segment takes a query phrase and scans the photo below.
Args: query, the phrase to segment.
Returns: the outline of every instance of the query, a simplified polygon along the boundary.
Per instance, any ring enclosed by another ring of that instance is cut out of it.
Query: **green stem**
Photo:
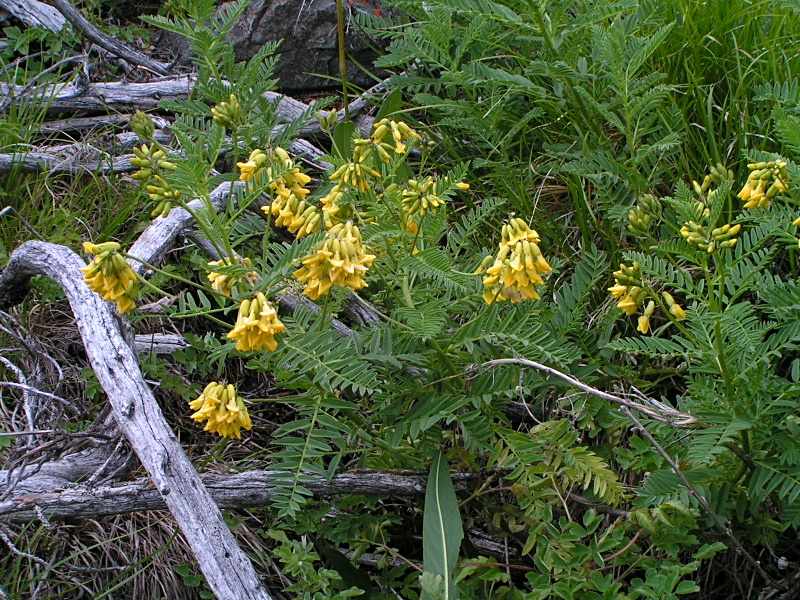
[[[350,121],[348,98],[348,94],[347,75],[346,70],[347,66],[345,40],[345,30],[343,4],[342,0],[336,0],[337,18],[338,48],[338,56],[341,82],[342,80],[344,112],[346,122]]]
[[[122,253],[125,258],[130,259],[143,265],[148,269],[177,281],[181,282],[220,298],[229,299],[227,296],[210,287],[198,283],[185,278],[172,272],[167,272],[135,256],[126,253]],[[173,296],[161,290],[139,275],[139,280],[160,293],[164,294],[165,298]]]
[[[229,190],[227,206],[226,211],[226,215],[230,215],[233,211],[233,205],[234,183],[236,180],[236,170],[239,159],[239,151],[237,133],[235,129],[231,129],[231,134],[233,154],[233,168],[231,184]]]
[[[721,318],[717,317],[714,322],[715,346],[718,366],[722,375],[726,391],[726,395],[732,406],[736,405],[737,398],[736,398],[733,384],[733,380],[727,366],[724,354],[724,350],[721,326]]]

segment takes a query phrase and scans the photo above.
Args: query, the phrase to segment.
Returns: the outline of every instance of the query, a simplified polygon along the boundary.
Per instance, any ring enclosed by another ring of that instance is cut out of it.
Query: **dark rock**
[[[237,60],[249,60],[265,43],[284,40],[279,49],[280,57],[276,70],[280,89],[284,91],[321,89],[338,87],[339,70],[338,61],[336,0],[253,0],[228,34],[228,40],[234,47]],[[348,62],[348,82],[368,88],[374,81],[353,63],[357,61],[362,67],[375,71],[372,64],[377,55],[368,47],[375,42],[367,40],[356,24],[353,17],[357,13],[372,13],[389,10],[378,4],[377,0],[344,0]]]

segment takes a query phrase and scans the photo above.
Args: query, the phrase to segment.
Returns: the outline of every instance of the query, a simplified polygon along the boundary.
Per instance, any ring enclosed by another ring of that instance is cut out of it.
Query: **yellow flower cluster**
[[[229,273],[223,273],[212,270],[215,267],[228,267],[234,264],[230,258],[226,257],[217,261],[208,262],[208,266],[213,268],[210,270],[206,270],[207,275],[213,289],[226,296],[231,296],[232,290],[236,283],[243,280],[252,287],[257,281],[257,273],[254,271],[248,271],[242,275],[236,275]],[[236,266],[246,269],[252,266],[252,261],[248,258],[239,257],[237,261]]]
[[[643,334],[648,333],[650,326],[650,318],[653,314],[655,310],[655,304],[653,300],[650,300],[642,314],[638,319],[637,331]],[[680,305],[676,303],[672,296],[667,292],[661,292],[664,301],[669,311],[677,320],[683,320],[687,315]]]
[[[273,150],[269,156],[260,149],[254,150],[250,155],[247,162],[237,164],[241,172],[240,181],[252,182],[262,175],[271,182],[267,185],[272,193],[271,205],[261,208],[264,212],[275,217],[275,224],[286,228],[298,238],[321,229],[321,216],[318,209],[304,199],[311,193],[305,186],[311,181],[310,177],[299,169],[286,151],[278,147]]]
[[[345,186],[349,185],[356,188],[361,192],[365,192],[371,188],[371,178],[380,178],[380,173],[365,163],[363,155],[358,158],[354,156],[353,160],[347,162],[338,168],[334,173],[330,175],[329,180],[338,182],[331,192],[332,193],[342,192]]]
[[[732,248],[739,239],[735,237],[741,229],[741,224],[732,225],[727,224],[708,232],[704,226],[700,225],[693,221],[690,221],[680,229],[680,233],[686,239],[689,244],[709,253],[714,253],[717,249]]]
[[[617,306],[628,315],[634,315],[647,298],[648,293],[643,284],[639,263],[635,262],[630,266],[620,263],[620,270],[613,273],[616,284],[607,290],[615,297],[619,299]],[[637,331],[645,335],[650,329],[650,319],[655,311],[656,305],[654,301],[650,299],[638,320]],[[661,292],[663,300],[669,311],[678,321],[686,317],[686,313],[668,292]]]
[[[165,152],[153,143],[149,147],[145,144],[133,148],[134,157],[129,159],[132,165],[141,169],[135,173],[131,177],[146,184],[146,189],[151,200],[157,203],[156,207],[151,213],[151,217],[161,216],[167,218],[174,203],[179,200],[181,195],[179,190],[173,188],[164,177],[167,171],[172,171],[178,169],[177,165],[167,160]],[[148,184],[152,179],[153,183]]]
[[[237,341],[236,349],[243,352],[265,348],[270,351],[276,350],[277,344],[276,335],[285,331],[285,327],[279,319],[275,308],[262,293],[258,292],[255,298],[242,301],[235,326],[227,335],[229,339]]]
[[[553,270],[543,256],[538,246],[540,238],[536,231],[530,229],[521,218],[513,218],[502,228],[502,237],[498,252],[492,265],[487,270],[483,280],[484,292],[483,297],[487,304],[508,300],[515,303],[525,300],[534,300],[540,298],[534,286],[543,284],[541,276]],[[484,262],[488,264],[492,257],[488,257]]]
[[[420,181],[412,179],[408,180],[407,185],[408,187],[402,190],[402,204],[406,217],[417,216],[424,217],[428,211],[436,213],[439,207],[445,203],[444,199],[437,195],[437,182],[431,177],[427,177]]]
[[[621,300],[616,306],[628,315],[634,315],[641,304],[647,296],[647,292],[643,287],[639,263],[635,261],[632,266],[628,266],[623,263],[620,264],[620,270],[613,273],[616,284],[607,290],[615,297]]]
[[[403,154],[406,150],[406,145],[404,142],[410,138],[419,140],[420,136],[413,129],[403,122],[387,118],[383,119],[375,123],[373,133],[370,140],[384,163],[389,163],[390,159],[389,150],[393,150],[398,154]],[[390,136],[394,145],[388,143],[387,141]]]
[[[788,188],[786,182],[790,181],[790,176],[786,169],[787,163],[781,159],[767,162],[752,163],[747,165],[751,172],[745,185],[737,196],[746,202],[743,208],[766,207],[771,206],[771,199],[779,193],[786,192]]]
[[[306,286],[303,293],[313,300],[328,293],[333,285],[348,286],[355,291],[368,286],[363,277],[377,256],[367,253],[363,245],[360,230],[349,221],[335,225],[327,231],[327,236],[313,252],[301,259],[302,267],[293,273],[295,277]]]
[[[101,244],[95,244],[86,241],[83,246],[85,253],[97,255],[87,266],[80,269],[84,276],[84,280],[89,289],[101,296],[105,300],[115,302],[120,313],[124,314],[133,310],[135,306],[134,300],[139,292],[139,285],[136,275],[122,255],[118,253],[120,245],[114,242],[108,242]]]
[[[235,387],[231,384],[225,385],[214,382],[210,382],[198,398],[188,403],[189,407],[195,412],[191,415],[192,419],[199,423],[207,421],[203,431],[217,432],[220,436],[241,439],[241,429],[250,430],[252,425],[248,411],[241,397],[237,395]]]

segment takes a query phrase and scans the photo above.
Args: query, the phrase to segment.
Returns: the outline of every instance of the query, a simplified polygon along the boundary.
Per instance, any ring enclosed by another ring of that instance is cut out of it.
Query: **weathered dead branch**
[[[88,289],[79,270],[86,263],[68,248],[41,242],[26,242],[15,251],[0,279],[0,306],[8,306],[19,300],[34,274],[47,275],[62,287],[72,308],[89,360],[100,383],[106,392],[118,425],[136,453],[187,539],[209,584],[219,598],[228,600],[269,598],[249,560],[238,547],[222,516],[165,420],[158,405],[140,371],[135,355],[120,333],[117,315],[110,305]]]
[[[60,32],[66,23],[66,19],[55,9],[37,0],[0,0],[0,8],[6,11],[18,19],[28,27],[42,26],[54,32]]]
[[[0,95],[18,101],[38,101],[46,106],[48,114],[66,113],[105,113],[114,112],[130,113],[136,110],[155,110],[161,101],[186,99],[196,82],[196,75],[190,74],[159,78],[143,83],[123,82],[88,82],[82,77],[68,83],[48,84],[32,90],[16,85],[0,84]],[[309,105],[279,93],[266,92],[263,97],[275,103],[279,117],[285,122],[295,121],[308,111]],[[359,115],[370,106],[370,98],[385,93],[385,84],[381,82],[368,90],[361,96],[353,100],[348,106],[351,116]],[[319,123],[314,122],[302,129],[300,135],[304,137],[322,132]],[[344,108],[337,112],[338,121],[344,120]],[[365,122],[364,127],[371,128],[371,122]]]
[[[164,75],[171,73],[169,67],[130,47],[124,43],[102,32],[93,25],[67,0],[45,0],[45,2],[55,8],[78,31],[85,37],[107,51],[136,65],[142,66],[154,72]]]
[[[0,516],[11,522],[26,522],[37,518],[35,510],[40,509],[49,520],[61,520],[84,518],[94,518],[112,515],[165,509],[167,505],[163,497],[147,477],[134,482],[93,488],[82,486],[38,492],[28,490],[0,504]],[[323,476],[303,484],[317,497],[333,497],[348,494],[385,495],[395,497],[419,496],[425,493],[427,474],[417,473],[379,472],[364,471],[337,475],[328,483]],[[202,482],[217,506],[226,509],[244,509],[262,506],[270,503],[275,489],[276,471],[248,471],[229,475],[209,474],[200,475]],[[472,475],[456,473],[452,476],[457,489],[466,490]],[[0,471],[0,485],[4,482]]]

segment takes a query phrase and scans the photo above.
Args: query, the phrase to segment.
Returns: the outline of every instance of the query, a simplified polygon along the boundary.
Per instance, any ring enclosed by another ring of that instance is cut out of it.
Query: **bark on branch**
[[[116,315],[110,304],[102,300],[86,286],[78,269],[85,265],[84,261],[68,248],[43,242],[26,242],[15,251],[0,278],[0,305],[7,306],[20,297],[20,290],[27,289],[31,277],[38,274],[48,276],[62,287],[72,308],[89,360],[98,379],[108,396],[116,421],[149,474],[156,489],[174,516],[189,543],[208,582],[217,597],[223,600],[264,600],[269,598],[249,560],[237,545],[221,514],[175,437],[142,375],[132,350],[120,333]]]

